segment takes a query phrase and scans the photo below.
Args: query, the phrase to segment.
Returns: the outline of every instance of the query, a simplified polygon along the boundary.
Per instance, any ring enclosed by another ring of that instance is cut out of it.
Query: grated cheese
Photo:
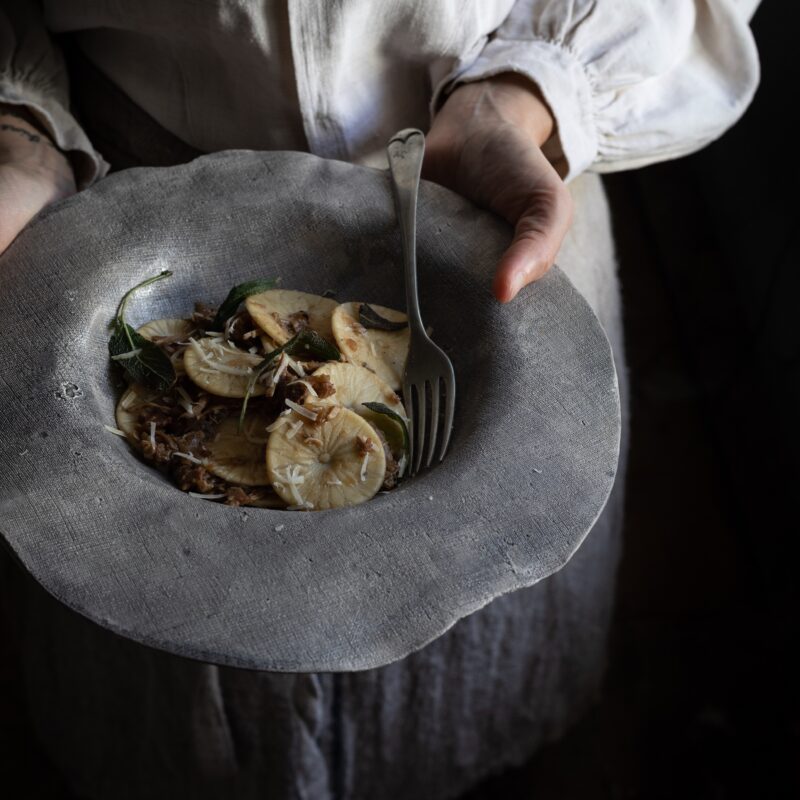
[[[303,500],[303,501],[294,505],[287,506],[287,510],[314,510],[314,504],[309,501]]]
[[[193,405],[191,398],[188,394],[182,387],[178,386],[176,390],[181,396],[183,400],[180,404],[187,412],[190,416],[194,416]]]
[[[126,438],[127,434],[123,431],[118,428],[105,424],[103,427],[108,431],[119,436]]]
[[[197,371],[201,373],[222,373],[237,376],[247,376],[253,373],[251,367],[244,368],[232,367],[220,362],[206,362],[213,365],[209,368],[200,367]]]
[[[180,457],[197,464],[202,465],[204,462],[197,458],[191,453],[176,452],[172,452],[172,456]]]
[[[135,357],[142,352],[142,348],[136,348],[136,349],[117,355],[111,356],[111,360],[118,361],[127,360]]]
[[[272,380],[272,384],[277,384],[280,378],[285,371],[288,365],[289,359],[285,352],[282,352],[280,360],[278,366],[275,370],[273,374]]]
[[[302,406],[287,398],[285,402],[288,407],[309,420],[314,421],[318,418],[318,413],[310,410]]]
[[[305,370],[299,362],[292,359],[287,355],[287,360],[288,364],[296,373],[300,377],[305,377],[306,375]]]
[[[363,457],[361,466],[360,475],[360,479],[362,482],[366,480],[366,471],[370,456],[369,452],[365,452]]]
[[[332,486],[339,485],[343,485],[341,480],[339,478],[335,477],[326,481],[326,485]]]
[[[150,442],[154,452],[156,448],[155,433],[156,427],[156,422],[150,421]]]
[[[291,381],[289,385],[301,384],[305,386],[311,396],[319,398],[318,394],[309,381],[300,379],[297,380]]]
[[[297,433],[303,425],[303,422],[298,420],[292,424],[286,438],[291,440]]]

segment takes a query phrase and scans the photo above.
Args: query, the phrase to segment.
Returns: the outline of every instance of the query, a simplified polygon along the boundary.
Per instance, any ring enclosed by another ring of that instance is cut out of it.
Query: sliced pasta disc
[[[275,490],[291,509],[321,510],[358,504],[372,498],[382,486],[386,469],[386,460],[382,445],[369,423],[351,410],[333,407],[331,414],[320,424],[305,421],[298,432],[293,425],[284,425],[271,432],[266,452],[267,474]]]
[[[404,407],[399,397],[389,385],[377,375],[368,369],[348,362],[330,362],[319,367],[312,375],[314,376],[327,375],[335,388],[335,393],[327,398],[311,398],[307,401],[313,405],[322,404],[336,404],[354,411],[361,416],[369,418],[372,413],[362,405],[366,402],[378,402],[386,405],[398,414],[405,417]]]
[[[264,414],[248,413],[245,418],[241,435],[238,431],[238,416],[227,417],[220,424],[213,439],[207,442],[209,453],[204,462],[206,469],[213,474],[230,482],[244,486],[261,486],[269,483],[264,462],[264,455],[268,437],[266,430],[269,420]]]
[[[248,353],[221,341],[217,338],[208,337],[198,340],[190,339],[190,346],[186,348],[183,361],[186,374],[197,386],[214,395],[232,398],[241,398],[245,396],[249,380],[253,370],[262,360],[258,355]],[[258,382],[253,389],[252,396],[264,394],[265,386]]]
[[[265,334],[262,333],[259,337],[261,343],[267,355],[277,349],[279,345],[275,340]]]
[[[136,443],[136,424],[142,405],[160,396],[160,393],[135,383],[129,386],[120,398],[115,409],[115,418],[118,429],[124,432],[132,442]]]
[[[331,316],[338,305],[335,301],[324,297],[299,291],[275,289],[252,295],[245,300],[245,305],[252,318],[261,329],[279,345],[284,344],[303,327],[310,327],[331,343],[334,342],[331,326]]]
[[[160,344],[177,344],[184,341],[193,331],[195,327],[189,320],[181,319],[161,319],[149,322],[139,327],[137,331],[145,338]],[[179,348],[170,357],[176,373],[180,375],[185,372],[184,363],[184,348]]]
[[[332,327],[337,346],[347,361],[371,370],[381,378],[395,391],[401,387],[403,372],[409,349],[410,334],[407,327],[398,331],[388,331],[364,328],[358,320],[358,310],[360,303],[352,302],[339,305],[332,314]],[[404,313],[378,305],[370,304],[381,316],[393,322],[407,321],[407,317]]]
[[[139,327],[136,331],[145,338],[151,341],[161,338],[166,338],[172,340],[168,343],[183,341],[193,331],[195,327],[190,321],[183,319],[161,319],[151,321]]]

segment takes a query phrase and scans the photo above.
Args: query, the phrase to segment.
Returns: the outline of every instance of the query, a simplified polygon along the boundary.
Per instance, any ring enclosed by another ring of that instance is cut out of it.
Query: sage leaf
[[[249,296],[263,292],[275,287],[276,283],[275,279],[263,279],[246,282],[232,287],[224,301],[219,307],[216,315],[209,329],[212,330],[221,330],[226,320],[236,312],[240,304]]]
[[[383,317],[369,305],[363,302],[359,306],[359,323],[366,328],[388,331],[397,331],[405,328],[409,325],[407,321],[399,322],[393,322]]]
[[[406,421],[398,414],[393,410],[384,404],[379,402],[365,402],[361,404],[376,414],[388,419],[396,431],[399,426],[400,433],[399,442],[401,444],[402,454],[408,457],[410,449],[410,440]],[[393,441],[398,444],[398,437],[394,435],[391,429],[380,423],[379,419],[375,419],[375,424],[379,425],[386,436],[391,448]],[[400,448],[392,447],[393,451],[397,452]]]
[[[291,356],[304,356],[307,360],[330,361],[339,361],[341,356],[340,351],[333,345],[312,329],[308,328],[302,330],[282,346],[282,350]]]
[[[134,292],[157,281],[171,276],[172,272],[164,269],[162,272],[141,282],[127,291],[121,299],[116,314],[111,323],[113,330],[108,347],[111,358],[116,361],[135,382],[160,391],[168,389],[177,380],[173,364],[165,352],[155,344],[141,335],[125,321],[124,316],[127,304]]]
[[[109,342],[109,351],[111,356],[125,371],[133,381],[156,390],[165,391],[172,386],[176,378],[175,369],[169,357],[160,347],[139,334],[129,325],[123,321],[118,320],[114,333]],[[116,357],[135,353],[121,360]]]

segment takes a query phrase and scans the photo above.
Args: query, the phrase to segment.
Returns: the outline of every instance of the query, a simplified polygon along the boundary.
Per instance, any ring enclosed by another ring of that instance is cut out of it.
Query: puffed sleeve
[[[748,22],[759,0],[516,0],[508,17],[489,39],[475,60],[446,77],[439,85],[440,99],[456,85],[510,71],[524,74],[538,85],[556,120],[556,131],[544,149],[567,181],[587,169],[602,172],[629,169],[688,154],[711,142],[736,122],[751,101],[760,78],[758,55]]]
[[[0,102],[26,107],[43,125],[59,148],[67,154],[74,168],[78,189],[84,188],[105,175],[110,167],[94,148],[83,130],[69,110],[68,79],[62,56],[46,31],[38,3],[31,0],[4,0],[0,9]]]

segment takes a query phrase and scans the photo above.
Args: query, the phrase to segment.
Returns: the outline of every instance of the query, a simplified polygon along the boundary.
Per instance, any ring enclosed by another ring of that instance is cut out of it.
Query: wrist
[[[57,147],[40,121],[24,106],[0,103],[0,164],[43,168],[72,176],[72,167],[65,153]]]
[[[540,147],[551,137],[555,128],[554,117],[537,84],[526,76],[512,72],[506,72],[481,80],[462,84],[455,89],[450,96],[452,98],[461,93],[461,99],[469,99],[474,103],[488,102],[504,119],[520,129]]]

